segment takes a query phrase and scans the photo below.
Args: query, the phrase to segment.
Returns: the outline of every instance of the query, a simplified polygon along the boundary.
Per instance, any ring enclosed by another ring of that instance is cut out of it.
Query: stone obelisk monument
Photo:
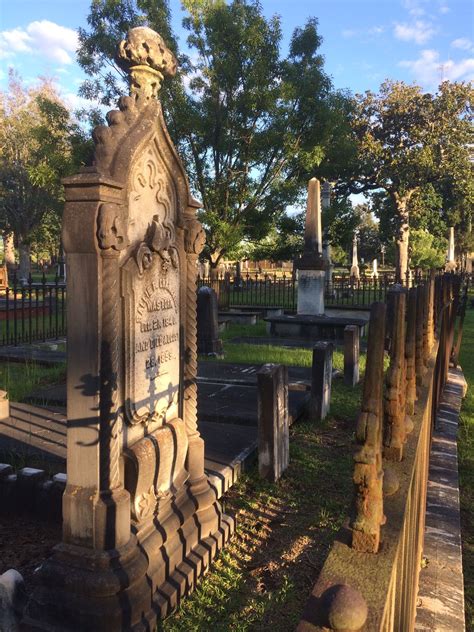
[[[357,242],[357,238],[355,234],[353,238],[352,253],[352,263],[350,271],[350,275],[352,280],[359,280],[360,276],[358,261]]]
[[[447,260],[445,268],[446,272],[454,272],[457,267],[455,259],[455,255],[454,232],[454,227],[450,227],[449,238],[448,250],[447,255]]]
[[[318,179],[312,178],[308,184],[307,208],[306,210],[304,251],[302,257],[296,261],[296,267],[298,271],[298,285],[297,314],[324,315],[325,268],[323,256],[321,214],[320,184]]]

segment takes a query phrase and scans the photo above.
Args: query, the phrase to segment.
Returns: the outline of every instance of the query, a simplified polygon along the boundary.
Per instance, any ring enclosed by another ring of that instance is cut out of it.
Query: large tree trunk
[[[409,224],[409,215],[407,207],[411,194],[408,195],[401,198],[398,196],[394,196],[397,209],[399,224],[397,239],[397,250],[396,273],[396,282],[403,284],[408,284],[408,268]]]
[[[12,232],[3,232],[4,254],[4,260],[9,272],[14,269],[15,263],[15,255],[14,240],[14,236]]]
[[[31,248],[30,244],[24,243],[19,241],[18,247],[19,251],[19,279],[22,281],[27,281],[29,277],[31,269],[30,264],[30,252]]]

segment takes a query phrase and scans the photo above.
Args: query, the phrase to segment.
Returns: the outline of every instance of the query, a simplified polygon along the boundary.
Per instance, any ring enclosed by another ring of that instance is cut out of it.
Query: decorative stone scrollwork
[[[130,93],[143,101],[155,99],[161,87],[164,76],[175,76],[177,68],[177,60],[164,42],[163,38],[157,33],[146,27],[136,27],[128,31],[126,40],[121,41],[118,48],[117,59],[118,64],[130,74]]]
[[[119,251],[125,248],[128,244],[127,234],[121,217],[122,211],[119,205],[111,203],[103,203],[99,209],[97,224],[97,236],[99,248],[103,250],[113,249]]]
[[[185,251],[189,254],[199,255],[205,245],[206,239],[205,232],[200,222],[196,219],[189,219],[186,225],[185,236]]]
[[[166,45],[163,39],[158,33],[147,27],[136,27],[129,30],[127,34],[127,39],[120,42],[118,49],[118,63],[124,70],[128,71],[137,66],[147,66],[159,72],[164,76],[173,76],[176,74],[177,66],[176,58]]]

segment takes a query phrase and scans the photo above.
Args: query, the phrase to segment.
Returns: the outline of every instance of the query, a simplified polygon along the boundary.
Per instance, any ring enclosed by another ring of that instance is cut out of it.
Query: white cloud
[[[42,56],[47,59],[54,61],[60,64],[70,64],[74,61],[72,55],[78,47],[78,35],[73,29],[67,28],[47,20],[33,21],[25,28],[17,28],[7,31],[0,32],[0,57],[11,57],[18,53],[29,53]]]
[[[345,29],[341,31],[341,35],[345,38],[360,37],[364,37],[368,36],[372,38],[380,35],[385,32],[385,27],[380,25],[376,25],[365,29]]]
[[[450,59],[445,61],[441,60],[438,52],[431,49],[422,50],[420,57],[416,60],[399,62],[399,65],[408,69],[413,75],[416,81],[426,88],[431,88],[435,87],[443,80],[458,81],[456,80],[470,81],[474,80],[474,57],[460,60],[455,62]]]
[[[411,24],[403,23],[395,23],[394,34],[396,38],[405,41],[412,41],[420,45],[426,43],[436,32],[436,28],[431,23],[420,20],[417,20]]]
[[[419,17],[425,14],[425,10],[420,6],[421,3],[417,0],[402,0],[402,6],[408,11],[411,16],[415,17]]]
[[[446,5],[441,5],[439,9],[440,14],[446,14],[450,12],[450,8]]]
[[[454,40],[450,43],[453,48],[458,48],[458,49],[470,51],[474,49],[474,45],[472,41],[468,38],[462,37],[464,38],[458,38]]]

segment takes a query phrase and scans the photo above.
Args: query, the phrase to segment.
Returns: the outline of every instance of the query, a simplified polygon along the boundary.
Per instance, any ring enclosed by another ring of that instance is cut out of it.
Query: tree
[[[397,244],[397,277],[404,280],[408,262],[410,203],[414,195],[429,183],[456,182],[460,184],[459,190],[467,191],[471,172],[468,146],[472,139],[472,116],[473,89],[469,84],[443,82],[436,94],[423,93],[420,87],[399,82],[388,81],[383,83],[378,95],[369,91],[355,98],[351,124],[358,151],[356,156],[349,160],[342,178],[341,188],[352,193],[373,191],[379,189],[385,191],[395,212],[393,220]]]
[[[192,186],[204,204],[200,217],[207,232],[207,244],[204,253],[215,270],[222,257],[231,257],[241,241],[260,242],[269,234],[288,206],[297,202],[305,189],[308,178],[316,174],[329,173],[343,154],[340,143],[348,136],[337,132],[343,129],[348,101],[344,94],[333,93],[330,80],[323,68],[323,59],[318,51],[321,41],[315,19],[310,19],[304,27],[296,29],[291,40],[289,54],[284,60],[280,55],[282,34],[279,17],[265,18],[257,0],[210,1],[206,0],[186,0],[182,2],[189,12],[183,23],[189,34],[188,43],[194,62],[177,51],[176,39],[170,30],[168,4],[162,0],[94,0],[88,17],[89,31],[80,30],[79,62],[91,77],[83,88],[83,94],[100,98],[103,103],[109,103],[118,90],[120,75],[113,62],[113,54],[116,43],[129,27],[145,24],[161,32],[180,57],[181,70],[163,94],[165,113],[171,134],[185,162]],[[105,62],[109,70],[102,75]]]
[[[37,229],[46,214],[54,213],[59,214],[62,208],[63,194],[60,179],[78,168],[75,160],[81,158],[81,152],[85,146],[79,129],[71,121],[69,112],[59,98],[50,82],[43,80],[37,88],[26,90],[16,75],[10,72],[8,93],[0,92],[0,221],[3,233],[14,233],[20,256],[20,277],[27,278],[30,267],[30,249],[33,232]]]
[[[434,268],[440,268],[444,265],[446,258],[447,240],[438,238],[434,236],[426,229],[417,229],[411,228],[410,235],[410,259],[413,267],[426,270]]]

